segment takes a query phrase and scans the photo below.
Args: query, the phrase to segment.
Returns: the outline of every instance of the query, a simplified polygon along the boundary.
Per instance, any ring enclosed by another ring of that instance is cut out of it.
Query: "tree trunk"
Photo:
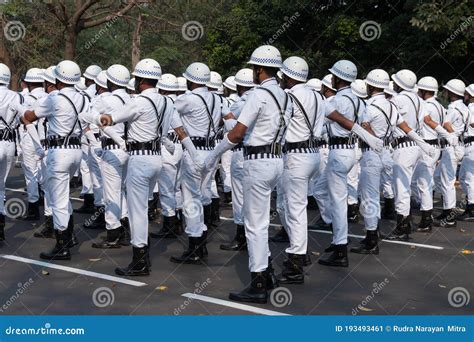
[[[77,34],[75,30],[70,28],[68,28],[65,33],[65,42],[64,59],[71,60],[75,58],[76,54],[76,50]]]
[[[142,23],[142,19],[141,12],[139,12],[135,26],[134,33],[133,31],[132,46],[132,69],[133,69],[140,59],[140,42],[141,44],[140,37]]]

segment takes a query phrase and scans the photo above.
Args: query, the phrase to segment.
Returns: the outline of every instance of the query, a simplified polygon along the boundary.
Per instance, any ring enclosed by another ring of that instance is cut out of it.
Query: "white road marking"
[[[424,248],[439,250],[444,250],[444,247],[431,245],[416,243],[412,242],[398,241],[394,241],[390,240],[382,239],[382,241],[389,243],[405,245],[411,246],[415,246],[419,247]],[[332,232],[331,231],[319,230],[310,230],[308,231],[313,232],[327,234],[332,234]],[[348,234],[348,236],[362,239],[366,237],[361,235]]]
[[[270,316],[289,316],[291,315],[279,312],[255,307],[248,305],[237,303],[229,301],[191,293],[186,293],[181,295],[188,298],[200,300],[206,302],[228,307],[237,309],[258,314]]]
[[[0,255],[1,258],[25,263],[32,264],[45,267],[64,271],[82,275],[106,280],[124,284],[139,287],[149,285],[142,282],[135,281],[113,276],[103,274],[75,268],[49,263],[31,259],[16,256],[12,255]]]
[[[27,193],[23,190],[25,189],[20,188],[18,189],[6,188],[6,191],[8,191],[20,193]],[[83,199],[74,197],[70,197],[71,200],[79,201],[83,201]]]

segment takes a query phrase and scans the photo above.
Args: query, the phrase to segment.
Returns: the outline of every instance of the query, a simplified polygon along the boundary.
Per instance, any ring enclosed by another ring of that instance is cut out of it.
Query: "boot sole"
[[[150,272],[135,272],[131,273],[123,272],[118,272],[116,269],[115,272],[117,275],[124,276],[132,277],[137,276],[149,276],[150,274]]]
[[[320,261],[318,259],[318,263],[321,265],[328,266],[343,267],[347,267],[349,266],[348,262],[346,265],[346,263],[342,264],[343,263],[335,263]]]
[[[170,259],[170,263],[171,262],[179,264],[188,264],[197,265],[201,265],[203,264],[202,259],[198,260],[199,261],[182,260],[174,259],[172,256]]]
[[[47,260],[71,260],[71,256],[65,257],[54,256],[50,257],[46,256],[40,254],[40,259]]]
[[[364,251],[356,250],[351,249],[350,252],[355,254],[368,255],[378,255],[379,253],[378,249],[377,251],[367,250]]]

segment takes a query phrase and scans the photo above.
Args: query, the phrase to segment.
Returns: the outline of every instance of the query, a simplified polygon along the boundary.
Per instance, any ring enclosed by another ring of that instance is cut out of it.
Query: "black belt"
[[[47,148],[48,144],[47,141],[48,143],[47,139],[42,139],[41,138],[40,143],[43,148]]]
[[[120,146],[111,138],[102,137],[101,140],[102,148],[105,149],[109,150],[112,149],[120,149]],[[124,136],[122,136],[122,139],[124,139]]]
[[[12,142],[15,140],[14,131],[10,130],[5,128],[6,129],[0,129],[0,141],[8,141]]]
[[[244,147],[243,142],[241,142],[239,143],[232,148],[232,151],[241,151],[243,148]]]
[[[328,144],[328,142],[324,139],[316,139],[313,141],[313,145],[318,148],[325,147],[323,148],[327,148]]]
[[[439,142],[440,147],[443,148],[451,146],[453,146],[449,144],[449,143],[446,139],[442,138]],[[466,143],[466,138],[465,140],[463,136],[459,136],[458,139],[458,140],[461,145]]]
[[[439,140],[437,139],[425,139],[424,141],[428,144],[434,146],[439,146]]]
[[[317,152],[317,148],[314,143],[315,142],[311,143],[309,142],[311,141],[307,140],[306,141],[294,142],[286,142],[284,146],[283,147],[283,153],[315,153]]]
[[[349,137],[330,137],[329,140],[329,144],[330,146],[337,145],[354,145],[354,140]]]
[[[465,137],[464,142],[466,144],[473,142],[474,142],[474,136],[468,136],[470,137]]]
[[[169,139],[174,143],[180,143],[180,141],[178,136],[175,132],[171,132],[169,133],[168,134],[168,139]]]
[[[273,158],[281,158],[282,152],[282,148],[281,144],[269,144],[271,145],[251,146],[243,146],[244,160],[252,159]]]
[[[159,152],[160,150],[160,145],[159,140],[152,140],[154,141],[140,142],[128,142],[127,145],[127,151],[152,151]]]
[[[215,143],[214,138],[196,137],[190,137],[190,138],[193,142],[194,146],[199,150],[210,150],[214,149],[215,145]]]
[[[400,138],[395,138],[391,143],[393,148],[397,148],[414,146],[417,144],[408,137],[398,137]]]
[[[46,145],[48,149],[53,148],[80,148],[81,146],[81,139],[78,137],[70,137],[52,136],[48,136],[46,140]]]

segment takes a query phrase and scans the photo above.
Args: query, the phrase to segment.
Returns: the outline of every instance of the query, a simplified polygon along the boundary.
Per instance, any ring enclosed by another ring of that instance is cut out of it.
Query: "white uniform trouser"
[[[284,156],[284,169],[282,178],[283,180],[284,212],[286,227],[290,241],[290,245],[286,250],[287,253],[303,255],[307,252],[308,231],[307,212],[308,185],[310,181],[319,171],[319,153],[289,153]]]
[[[231,178],[232,177],[231,172],[231,164],[233,151],[229,150],[222,154],[221,158],[220,171],[220,175],[223,182],[223,188],[224,192],[230,192],[232,187]]]
[[[273,159],[244,160],[244,179],[243,183],[244,193],[244,223],[249,255],[249,268],[251,272],[261,272],[267,269],[270,252],[268,242],[268,231],[270,220],[269,216],[272,190],[274,189],[283,171],[283,160],[278,158]]]
[[[387,199],[393,199],[395,195],[394,196],[393,177],[393,149],[390,147],[385,147],[386,153],[384,150],[383,159],[383,167],[381,175],[381,185],[383,197]]]
[[[201,237],[203,232],[207,230],[204,220],[203,205],[207,205],[211,204],[211,178],[215,173],[215,169],[203,174],[197,170],[188,151],[184,151],[182,162],[182,175],[181,175],[183,203],[183,214],[185,218],[186,225],[185,232],[191,237]],[[197,152],[200,158],[205,159],[208,155],[210,151],[204,150],[198,150]]]
[[[333,238],[332,243],[336,245],[347,244],[348,225],[347,214],[347,198],[348,194],[347,183],[347,176],[353,166],[354,166],[356,157],[354,149],[330,149],[326,171],[328,185],[328,189],[333,229]]]
[[[463,190],[468,199],[468,204],[474,204],[474,142],[470,142],[465,148],[465,153],[461,165],[459,177],[460,177],[460,182]]]
[[[19,131],[21,136],[21,145],[23,153],[22,158],[22,166],[25,178],[27,191],[28,195],[28,202],[33,203],[39,201],[38,180],[38,167],[39,163],[33,143],[27,131],[20,127]]]
[[[127,171],[127,165],[129,157],[128,153],[120,149],[112,149],[110,150],[104,150],[102,155],[101,166],[103,185],[103,192],[105,208],[105,213],[106,229],[110,230],[118,228],[121,226],[120,219],[128,216],[125,188],[126,173]]]
[[[99,141],[90,142],[89,149],[89,154],[87,159],[88,167],[90,174],[90,178],[92,182],[92,186],[94,197],[94,206],[100,206],[104,205],[103,194],[103,183],[101,171],[101,166],[102,158],[97,155],[96,150],[97,149],[103,150]]]
[[[440,161],[435,171],[435,181],[436,187],[443,197],[443,210],[451,209],[455,208],[456,204],[456,192],[455,185],[457,165],[458,162],[455,155],[453,146],[449,146],[442,149]]]
[[[142,248],[148,245],[148,198],[149,190],[157,180],[162,164],[160,155],[130,155],[127,168],[126,185],[127,190],[126,193],[131,234],[131,244],[135,247]]]
[[[15,151],[15,144],[16,143],[2,140],[0,143],[0,214],[5,215],[4,198],[5,200],[5,184],[12,164],[13,164],[15,156],[14,157]]]
[[[50,204],[53,216],[54,228],[63,231],[67,229],[70,216],[73,212],[72,206],[69,198],[70,192],[69,183],[70,179],[79,166],[82,153],[80,149],[58,148],[56,149],[48,149],[47,166],[47,183],[50,196]]]
[[[328,192],[327,188],[328,182],[326,171],[329,152],[329,148],[320,148],[319,151],[320,159],[319,174],[313,187],[313,195],[318,205],[319,210],[321,217],[325,223],[330,224],[332,221]]]
[[[244,199],[243,188],[244,170],[243,166],[244,162],[243,152],[242,150],[238,150],[232,152],[231,171],[232,197],[233,220],[236,225],[244,225],[243,216],[243,197]]]
[[[82,141],[81,140],[81,144],[82,158],[80,164],[80,172],[81,176],[82,184],[81,194],[93,194],[92,177],[90,173],[88,162],[89,154],[89,144]],[[84,137],[83,136],[82,140],[86,138]]]
[[[421,150],[420,154],[420,158],[419,161],[416,166],[412,177],[411,188],[411,199],[412,199],[417,203],[421,203],[421,194],[419,189],[418,188],[418,180],[421,175],[422,170],[420,167],[420,163],[422,159],[423,152]]]
[[[380,218],[380,182],[383,169],[383,154],[390,154],[389,150],[385,149],[381,156],[372,150],[364,151],[361,163],[360,188],[361,203],[360,210],[362,217],[363,215],[364,221],[365,229],[372,231],[376,230],[378,226],[378,222]]]
[[[421,151],[421,156],[416,167],[415,173],[416,179],[416,187],[418,190],[420,206],[420,210],[424,211],[433,210],[433,189],[434,179],[433,179],[435,168],[441,152],[439,148],[437,148],[437,153],[433,158]]]
[[[164,147],[161,149],[162,153],[162,170],[158,179],[158,181],[160,192],[160,200],[163,216],[168,217],[175,216],[177,207],[176,190],[176,184],[178,180],[179,169],[183,153],[182,144],[175,144],[175,150],[172,156]]]
[[[410,212],[411,183],[414,171],[420,155],[420,149],[416,146],[409,146],[407,147],[395,148],[393,155],[393,178],[395,194],[395,208],[397,213],[404,216],[408,216]]]
[[[40,170],[42,174],[42,181],[43,179],[42,185],[44,193],[44,215],[47,216],[52,216],[52,210],[50,204],[51,199],[50,198],[50,189],[48,185],[48,176],[47,178],[48,173],[47,169],[48,159],[48,150],[45,150],[45,155],[43,159],[41,161],[41,166]]]
[[[358,203],[359,191],[359,179],[361,170],[360,161],[362,157],[362,152],[360,148],[356,146],[355,151],[356,159],[354,165],[350,171],[347,176],[348,188],[348,204],[353,205]]]

